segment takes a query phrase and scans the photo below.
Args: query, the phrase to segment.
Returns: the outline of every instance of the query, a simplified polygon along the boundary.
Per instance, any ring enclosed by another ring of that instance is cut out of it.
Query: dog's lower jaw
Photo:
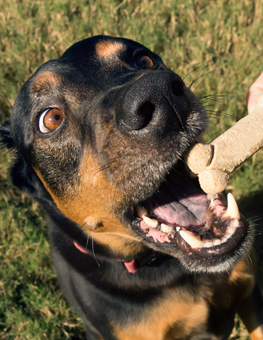
[[[160,188],[154,195],[138,205],[133,209],[133,213],[126,214],[126,224],[131,225],[134,232],[138,234],[144,243],[149,247],[155,250],[178,258],[185,268],[191,272],[207,272],[214,273],[228,271],[248,252],[253,241],[253,229],[239,212],[235,200],[231,194],[228,195],[228,205],[222,195],[217,194],[211,202],[207,200],[206,196],[198,191],[188,198],[184,197],[182,201],[175,202],[177,193],[171,201],[166,198],[166,194],[171,195],[171,192]],[[191,219],[189,223],[186,216],[190,216]],[[187,215],[184,207],[187,206]],[[167,186],[168,179],[166,180],[165,187]],[[177,212],[181,210],[181,215]]]

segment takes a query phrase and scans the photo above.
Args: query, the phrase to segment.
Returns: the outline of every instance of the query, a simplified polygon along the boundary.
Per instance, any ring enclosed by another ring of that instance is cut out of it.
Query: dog
[[[184,158],[188,151],[207,129],[208,119],[201,103],[185,84],[181,77],[166,67],[160,57],[142,45],[127,39],[104,36],[95,36],[76,43],[58,59],[45,62],[22,87],[15,102],[10,121],[4,123],[1,128],[1,142],[16,155],[11,174],[14,184],[37,200],[46,212],[54,263],[61,288],[67,300],[83,320],[88,340],[220,340],[227,339],[231,333],[236,312],[240,315],[253,340],[263,339],[263,330],[261,314],[263,304],[260,289],[255,277],[256,260],[252,248],[253,230],[239,212],[234,198],[230,195],[227,203],[221,193],[209,199],[186,168]]]

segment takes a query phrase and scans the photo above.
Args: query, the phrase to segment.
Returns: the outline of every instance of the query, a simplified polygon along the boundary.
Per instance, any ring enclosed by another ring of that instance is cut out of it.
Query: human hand
[[[258,97],[263,94],[263,71],[261,74],[250,88],[247,97],[247,105],[248,113],[252,113],[254,110],[255,109]]]

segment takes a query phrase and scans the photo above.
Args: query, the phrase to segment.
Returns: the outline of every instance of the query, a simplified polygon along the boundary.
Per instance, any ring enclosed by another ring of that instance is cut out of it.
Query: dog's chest
[[[247,296],[250,292],[254,285],[254,279],[247,261],[244,260],[239,262],[228,279],[218,276],[210,282],[209,287],[205,285],[194,288],[194,292],[189,290],[184,287],[173,289],[166,289],[160,297],[144,310],[140,317],[135,320],[128,316],[125,323],[119,324],[115,320],[112,324],[113,332],[117,339],[124,340],[184,340],[193,339],[197,336],[207,336],[207,334],[213,334],[211,339],[227,339],[232,330],[237,301]]]
[[[183,339],[198,328],[198,332],[204,332],[205,330],[208,317],[209,309],[205,299],[198,297],[194,298],[186,291],[176,289],[178,290],[168,290],[149,307],[145,311],[139,320],[129,322],[124,325],[112,324],[117,339],[126,340],[168,340]],[[205,293],[200,291],[200,294]]]

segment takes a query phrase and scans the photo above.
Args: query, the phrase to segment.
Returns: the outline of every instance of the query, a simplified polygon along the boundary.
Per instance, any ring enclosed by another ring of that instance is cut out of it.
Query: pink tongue
[[[204,223],[208,204],[207,198],[203,191],[192,183],[190,179],[185,176],[178,176],[176,180],[166,181],[154,195],[144,203],[147,210],[152,212],[157,217],[165,223],[187,227],[193,225],[200,225]]]
[[[207,200],[204,195],[198,194],[200,195],[191,196],[182,199],[177,202],[175,201],[169,204],[166,204],[161,206],[157,206],[153,211],[154,215],[170,224],[182,226],[186,227],[192,225],[201,225],[205,220],[205,216],[207,208]]]

